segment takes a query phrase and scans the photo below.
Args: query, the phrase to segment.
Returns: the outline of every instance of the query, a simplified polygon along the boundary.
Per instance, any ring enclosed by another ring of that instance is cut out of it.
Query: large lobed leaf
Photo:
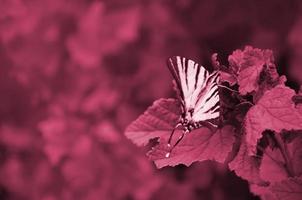
[[[148,154],[151,159],[154,160],[158,168],[166,166],[174,166],[178,164],[182,164],[189,165],[196,161],[213,160],[220,162],[224,162],[232,148],[232,146],[235,140],[234,133],[234,128],[231,126],[226,126],[213,132],[209,129],[204,127],[193,131],[187,134],[184,138],[173,150],[169,158],[164,157],[170,151],[167,145],[167,141],[180,115],[180,104],[175,99],[160,99],[147,109],[147,111],[130,125],[126,130],[126,136],[138,145],[146,145],[152,138],[159,138],[159,144],[153,148]],[[182,134],[182,130],[176,130],[172,142],[172,144],[176,142],[177,138]]]
[[[297,177],[301,176],[302,152],[301,148],[302,142],[302,135],[297,132],[288,132],[287,135],[283,135],[282,140],[284,147],[287,149],[285,154],[278,148],[269,146],[264,150],[261,162],[253,162],[255,161],[252,156],[242,154],[242,149],[233,162],[230,163],[230,168],[235,170],[236,174],[249,181],[251,192],[260,196],[264,200],[274,200],[281,199],[296,200],[301,194],[301,179],[297,178]],[[263,182],[255,182],[254,179],[256,177]],[[284,156],[286,156],[291,159],[286,161]]]
[[[213,160],[221,163],[225,162],[228,155],[231,152],[233,144],[235,140],[234,133],[234,128],[231,126],[226,126],[213,133],[210,129],[206,128],[201,128],[193,131],[187,134],[183,140],[174,148],[169,158],[166,158],[165,155],[168,151],[167,144],[167,137],[163,137],[158,146],[150,151],[149,154],[150,158],[155,161],[156,166],[159,168],[166,166],[174,166],[179,164],[183,164],[187,166],[191,165],[194,162],[198,161]],[[181,131],[178,131],[175,137],[177,139]]]
[[[245,119],[246,141],[248,145],[249,154],[254,154],[256,149],[255,149],[257,142],[262,136],[262,132],[267,129],[279,132],[282,130],[302,129],[302,113],[296,108],[294,102],[293,104],[292,98],[296,93],[291,89],[282,85],[279,85],[274,88],[270,90],[265,92],[262,98],[260,98],[256,105],[251,108],[248,112]]]

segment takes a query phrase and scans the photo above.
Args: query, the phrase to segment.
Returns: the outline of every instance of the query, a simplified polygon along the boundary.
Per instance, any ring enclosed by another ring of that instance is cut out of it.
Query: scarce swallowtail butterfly
[[[205,124],[209,124],[211,126],[218,127],[209,121],[218,118],[220,114],[220,110],[218,89],[219,75],[219,71],[214,71],[213,73],[209,73],[204,67],[193,61],[184,57],[176,56],[168,59],[168,67],[171,72],[174,79],[177,92],[180,100],[182,113],[179,121],[174,128],[172,132],[168,141],[168,146],[171,150],[165,155],[168,159],[173,148],[183,139],[184,135],[190,132],[195,129],[199,128]],[[178,139],[175,144],[171,147],[171,142],[175,129],[181,126],[182,128],[182,135]]]

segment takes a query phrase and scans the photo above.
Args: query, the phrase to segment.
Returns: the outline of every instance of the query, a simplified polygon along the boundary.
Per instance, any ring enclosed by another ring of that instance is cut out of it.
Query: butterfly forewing
[[[219,116],[219,102],[218,87],[217,83],[219,78],[219,75],[217,71],[211,74],[202,66],[189,59],[179,56],[169,58],[168,62],[168,66],[174,78],[181,97],[182,103],[184,107],[185,112],[193,111],[192,114],[192,119],[196,122],[216,118]]]

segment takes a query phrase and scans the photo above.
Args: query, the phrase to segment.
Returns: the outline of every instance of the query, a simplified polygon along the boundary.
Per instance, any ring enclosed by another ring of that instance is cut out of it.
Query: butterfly
[[[168,147],[171,147],[171,142],[175,129],[182,125],[183,129],[182,134],[170,150],[166,155],[166,157],[169,157],[172,150],[179,142],[183,139],[184,135],[190,132],[195,129],[199,128],[205,125],[205,124],[209,124],[214,127],[218,127],[210,121],[217,118],[218,118],[220,114],[219,93],[219,71],[215,71],[211,73],[202,66],[192,60],[180,56],[176,56],[168,59],[168,67],[173,77],[176,90],[178,94],[181,105],[181,112],[180,121],[176,125],[173,130],[168,141]]]

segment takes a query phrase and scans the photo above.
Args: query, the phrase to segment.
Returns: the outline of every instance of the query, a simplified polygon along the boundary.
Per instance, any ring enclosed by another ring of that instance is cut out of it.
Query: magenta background
[[[173,55],[187,56],[206,65],[210,65],[211,54],[217,51],[223,63],[227,63],[227,56],[234,50],[249,44],[255,47],[273,49],[279,72],[287,75],[289,85],[297,90],[302,82],[302,15],[300,1],[268,0],[263,1],[175,0],[162,1],[114,0],[99,1],[85,0],[0,0],[0,199],[27,199],[31,200],[80,199],[136,199],[141,200],[156,199],[212,199],[216,200],[231,199],[258,199],[248,192],[248,185],[231,173],[223,166],[208,162],[198,163],[188,168],[182,166],[157,170],[144,154],[144,149],[138,148],[123,136],[124,128],[146,109],[155,100],[162,97],[173,97],[171,78],[165,64],[166,59]]]

